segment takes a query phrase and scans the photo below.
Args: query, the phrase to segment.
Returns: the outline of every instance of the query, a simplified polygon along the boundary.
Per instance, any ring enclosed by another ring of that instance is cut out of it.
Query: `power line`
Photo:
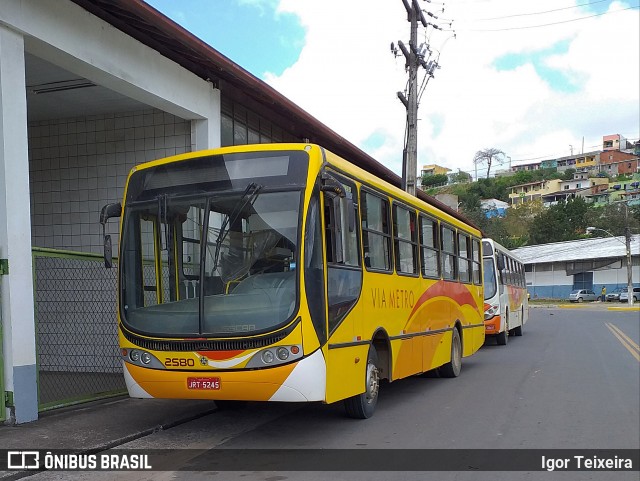
[[[508,15],[504,16],[487,18],[478,19],[478,21],[487,21],[525,16],[539,15],[559,11],[563,10],[572,9],[604,2],[609,0],[595,0],[597,1],[589,2],[572,6],[559,8],[545,11]]]
[[[640,8],[640,5],[634,6],[617,10],[604,12],[588,16],[567,20],[543,24],[519,27],[512,27],[496,29],[469,29],[465,31],[480,32],[495,32],[517,30],[521,30],[537,28],[551,26],[561,24],[569,23],[587,19],[601,16],[613,13],[616,13],[628,10]]]

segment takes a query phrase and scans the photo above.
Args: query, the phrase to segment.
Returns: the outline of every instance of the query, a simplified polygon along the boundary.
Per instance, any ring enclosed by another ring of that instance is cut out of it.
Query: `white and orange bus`
[[[118,332],[125,377],[130,396],[142,398],[190,398],[234,401],[344,402],[349,416],[366,419],[374,413],[381,379],[392,381],[436,369],[445,377],[459,376],[462,357],[472,355],[484,342],[481,233],[458,217],[410,195],[319,146],[308,144],[264,144],[222,148],[185,154],[139,165],[129,174],[123,203],[105,205],[100,216],[103,226],[110,217],[121,217],[118,268]],[[105,235],[105,260],[110,265],[110,237]]]
[[[527,292],[524,265],[515,255],[498,243],[491,239],[486,238],[482,240],[483,246],[484,294],[485,303],[484,307],[485,311],[484,316],[487,336],[495,337],[498,345],[507,345],[509,335],[522,336],[524,324],[528,321],[528,296]]]

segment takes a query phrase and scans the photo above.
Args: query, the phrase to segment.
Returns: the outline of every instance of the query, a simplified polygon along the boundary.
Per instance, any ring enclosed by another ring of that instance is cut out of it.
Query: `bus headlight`
[[[265,364],[271,364],[274,360],[274,355],[272,351],[270,350],[265,350],[262,354],[262,359]]]
[[[493,317],[497,314],[499,310],[499,306],[495,305],[491,305],[486,308],[485,307],[484,319],[487,320],[491,319]]]
[[[302,349],[302,345],[286,345],[284,346],[276,346],[264,349],[256,353],[245,366],[247,368],[258,368],[273,367],[282,364],[294,361],[303,357]]]
[[[147,352],[143,352],[140,357],[143,364],[145,364],[145,365],[150,363],[152,359],[151,355]]]
[[[123,360],[128,363],[147,368],[160,369],[166,369],[165,365],[156,357],[151,353],[143,350],[123,348],[122,351]]]

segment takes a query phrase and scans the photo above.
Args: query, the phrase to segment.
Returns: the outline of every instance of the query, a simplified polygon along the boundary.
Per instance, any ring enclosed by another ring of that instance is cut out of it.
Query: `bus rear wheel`
[[[458,329],[454,327],[452,335],[451,356],[450,362],[440,367],[438,371],[441,377],[450,378],[458,377],[461,371],[462,355],[462,343]]]
[[[505,330],[501,332],[496,335],[496,340],[498,345],[507,345],[508,341],[509,331],[509,314],[508,309],[505,314],[506,319],[505,320]]]
[[[520,325],[515,328],[514,329],[514,335],[517,336],[522,336],[523,334],[524,314],[524,306],[521,308]]]
[[[347,399],[344,402],[346,412],[349,417],[357,419],[369,419],[374,413],[378,398],[380,381],[378,363],[378,357],[375,347],[371,346],[369,349],[365,377],[365,392]]]

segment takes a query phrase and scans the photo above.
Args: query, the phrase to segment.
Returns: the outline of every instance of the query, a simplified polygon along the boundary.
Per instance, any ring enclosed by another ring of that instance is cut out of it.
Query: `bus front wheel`
[[[374,413],[378,398],[379,388],[380,383],[377,351],[372,345],[369,349],[365,377],[365,392],[347,399],[344,402],[347,415],[352,418],[361,419],[369,419]]]
[[[462,355],[462,343],[458,329],[454,327],[452,335],[451,356],[450,362],[444,365],[439,368],[439,373],[442,377],[449,378],[458,377],[461,371]]]

